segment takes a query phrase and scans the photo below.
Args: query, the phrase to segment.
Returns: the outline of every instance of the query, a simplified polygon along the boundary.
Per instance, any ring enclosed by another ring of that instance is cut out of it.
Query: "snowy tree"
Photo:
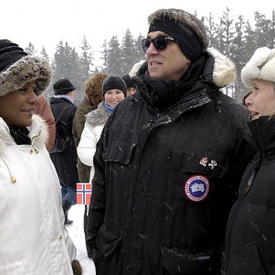
[[[25,51],[30,55],[35,55],[36,53],[36,51],[34,45],[30,42],[29,41],[28,47],[25,48]]]
[[[121,67],[122,73],[123,75],[128,73],[133,65],[136,61],[136,54],[134,42],[134,39],[129,29],[128,28],[122,40],[121,51]]]
[[[136,38],[134,43],[135,53],[136,58],[134,63],[135,63],[143,59],[144,59],[144,53],[142,47],[142,41],[144,38],[144,36],[140,34],[139,34],[137,38]]]
[[[46,51],[44,46],[43,45],[41,52],[40,51],[40,56],[48,62],[49,62],[49,57]]]
[[[65,42],[65,45],[61,40],[57,46],[56,52],[54,56],[54,64],[53,62],[54,73],[53,82],[55,82],[60,79],[63,78],[68,78],[72,83],[75,87],[77,87],[78,92],[76,93],[75,102],[77,104],[80,102],[83,97],[83,90],[81,90],[81,84],[82,80],[81,77],[80,60],[78,54],[74,48],[70,46],[69,46],[68,42]]]
[[[84,35],[82,42],[81,50],[82,50],[80,58],[80,66],[82,71],[82,75],[83,79],[87,79],[89,76],[91,72],[91,66],[93,66],[92,59],[93,61],[93,56],[92,52],[91,47],[88,42],[85,36]]]
[[[108,75],[116,75],[121,76],[123,75],[122,66],[122,62],[120,45],[118,40],[117,36],[112,36],[111,40],[109,41],[108,46],[104,49],[105,53],[104,60],[104,69]]]

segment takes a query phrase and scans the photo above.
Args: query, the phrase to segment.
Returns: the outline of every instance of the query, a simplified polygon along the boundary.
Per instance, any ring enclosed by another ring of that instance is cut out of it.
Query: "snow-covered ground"
[[[72,206],[70,210],[69,211],[69,220],[73,220],[73,224],[66,227],[72,240],[77,248],[77,258],[80,262],[83,269],[83,275],[96,275],[94,265],[92,260],[87,257],[83,227],[83,223],[84,205],[80,205],[76,204],[76,205]]]

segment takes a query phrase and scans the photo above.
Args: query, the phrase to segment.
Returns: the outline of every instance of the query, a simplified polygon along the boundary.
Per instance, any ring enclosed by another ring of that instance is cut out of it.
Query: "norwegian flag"
[[[76,190],[76,203],[79,204],[90,204],[91,198],[92,187],[91,183],[77,183]]]

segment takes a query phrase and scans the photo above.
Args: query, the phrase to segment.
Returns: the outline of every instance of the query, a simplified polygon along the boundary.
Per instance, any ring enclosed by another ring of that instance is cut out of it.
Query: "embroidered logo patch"
[[[192,201],[197,202],[204,200],[207,196],[209,192],[209,182],[207,178],[201,175],[196,175],[189,178],[188,179],[185,184],[185,193],[188,198]]]

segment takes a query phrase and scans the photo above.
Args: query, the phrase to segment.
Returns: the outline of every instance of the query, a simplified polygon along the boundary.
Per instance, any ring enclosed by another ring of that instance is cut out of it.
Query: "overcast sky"
[[[52,56],[59,41],[66,41],[78,51],[84,34],[93,49],[96,60],[104,40],[105,39],[109,40],[112,35],[117,35],[120,40],[125,33],[128,27],[135,37],[140,33],[146,35],[148,29],[147,20],[147,16],[154,11],[161,8],[179,8],[184,9],[192,13],[196,10],[198,15],[207,15],[212,12],[215,18],[223,13],[228,6],[231,11],[231,14],[235,16],[242,14],[246,18],[252,20],[254,11],[258,11],[265,14],[271,19],[272,11],[275,7],[274,1],[268,0],[254,1],[248,4],[243,0],[136,0],[31,0],[1,0],[0,33],[0,38],[7,38],[25,48],[31,40],[37,51],[40,52],[43,45],[50,56]]]

